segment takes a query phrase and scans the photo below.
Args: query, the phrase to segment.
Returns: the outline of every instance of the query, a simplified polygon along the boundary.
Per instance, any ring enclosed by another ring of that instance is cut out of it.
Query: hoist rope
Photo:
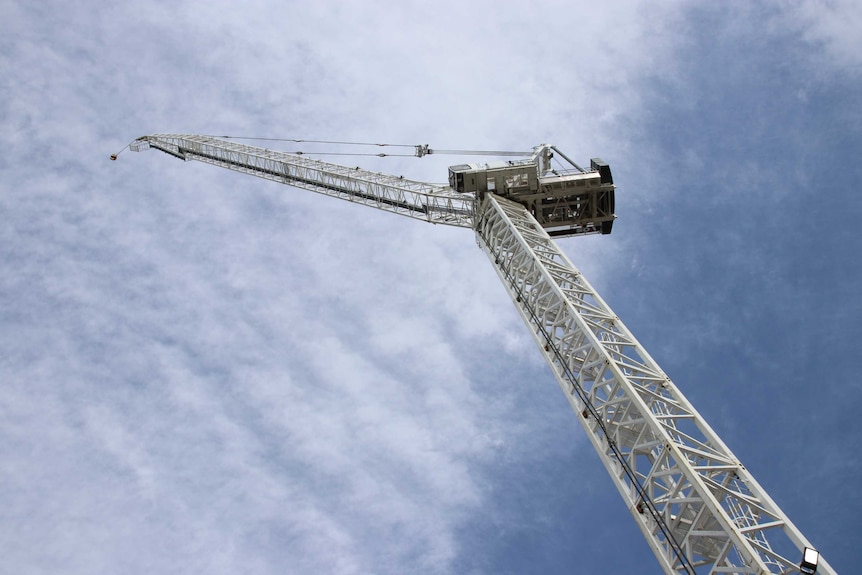
[[[345,153],[303,152],[304,154],[327,155],[365,155],[382,157],[391,156],[400,156],[404,157],[429,155],[433,154],[460,155],[482,155],[505,156],[529,156],[533,152],[515,151],[485,150],[455,150],[433,149],[425,145],[414,145],[386,143],[357,142],[324,140],[281,138],[237,136],[215,136],[224,139],[247,140],[272,141],[299,143],[342,145],[410,148],[418,151],[414,154],[369,154],[357,153],[353,154]],[[424,153],[419,153],[420,149],[424,149]]]
[[[216,136],[209,135],[208,137],[230,140],[275,141],[280,142],[358,146],[388,147],[399,148],[409,148],[414,150],[413,154],[395,153],[372,153],[364,152],[350,153],[346,152],[306,151],[287,152],[297,155],[332,156],[362,156],[385,157],[422,157],[426,155],[480,155],[518,157],[529,156],[534,152],[490,150],[457,150],[433,149],[426,145],[415,145],[384,143],[356,142],[325,140],[260,137],[238,136],[230,136],[226,135]],[[119,154],[128,149],[132,142],[129,143],[121,151],[111,155],[111,160],[116,160]]]
[[[223,135],[221,136],[213,136],[218,138],[227,139],[258,140],[263,141],[275,141],[299,143],[333,144],[338,145],[357,145],[366,146],[389,147],[396,147],[415,148],[415,145],[394,144],[386,143],[353,142],[343,141],[318,140],[306,139],[277,138],[263,137],[233,136]]]
[[[336,152],[319,152],[296,151],[292,152],[285,152],[287,153],[297,155],[331,156],[363,156],[386,157],[415,157],[415,154],[398,154],[376,153],[358,153]]]
[[[114,161],[116,161],[121,153],[131,146],[131,144],[136,140],[133,140],[130,142],[118,152],[110,155],[110,159]]]

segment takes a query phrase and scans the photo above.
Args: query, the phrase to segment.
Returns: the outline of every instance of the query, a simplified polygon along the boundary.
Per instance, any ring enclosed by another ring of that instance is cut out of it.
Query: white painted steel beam
[[[521,205],[487,193],[477,211],[476,230],[480,245],[488,255],[623,499],[666,573],[729,573],[774,574],[797,573],[803,547],[811,546],[720,439],[526,209]],[[823,560],[818,571],[823,575],[835,573]]]
[[[339,165],[305,157],[232,142],[208,136],[194,135],[156,134],[139,138],[129,147],[134,151],[154,148],[184,160],[196,160],[315,192],[433,223],[472,228],[474,196],[456,193],[448,186],[435,185]]]

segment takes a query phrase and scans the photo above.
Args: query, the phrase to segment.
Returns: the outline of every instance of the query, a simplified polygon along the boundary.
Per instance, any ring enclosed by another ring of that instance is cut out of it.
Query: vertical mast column
[[[644,535],[666,573],[740,573],[763,574],[796,573],[803,548],[811,545],[762,489],[525,208],[488,192],[477,209],[475,228],[479,244],[488,255],[589,438]],[[818,572],[825,575],[835,572],[822,559]]]

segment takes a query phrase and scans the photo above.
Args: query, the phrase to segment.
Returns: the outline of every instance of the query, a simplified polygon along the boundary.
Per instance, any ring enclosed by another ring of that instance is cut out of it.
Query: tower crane
[[[615,188],[609,165],[595,158],[585,170],[551,145],[536,146],[527,159],[450,166],[448,185],[433,185],[208,136],[159,134],[140,137],[129,146],[134,152],[152,148],[186,161],[199,161],[431,223],[472,229],[525,323],[604,466],[665,574],[832,574],[836,573],[764,490],[555,243],[555,238],[595,233],[610,234],[614,220]],[[566,160],[571,167],[554,171],[549,160],[556,155]],[[417,157],[435,152],[426,145],[416,147]]]

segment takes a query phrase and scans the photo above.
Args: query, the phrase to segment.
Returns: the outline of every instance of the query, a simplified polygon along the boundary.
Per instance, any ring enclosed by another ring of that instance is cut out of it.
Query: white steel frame
[[[666,573],[707,573],[772,574],[798,573],[798,558],[809,543],[724,444],[543,229],[524,206],[488,193],[478,210],[475,229],[481,247],[486,252],[616,486]],[[822,575],[835,573],[822,559],[818,571]]]
[[[209,136],[158,134],[139,138],[129,146],[134,151],[141,151],[151,147],[184,160],[196,160],[323,194],[429,222],[471,228],[475,199],[472,195],[459,194],[446,185],[435,185],[325,162],[300,156],[227,141]]]
[[[524,206],[487,192],[482,199],[458,193],[447,186],[437,186],[203,136],[193,135],[152,135],[137,139],[130,148],[137,151],[152,147],[184,160],[196,160],[433,223],[474,228],[479,245],[486,252],[623,499],[665,572],[703,575],[724,573],[765,575],[799,573],[797,559],[810,544],[748,472],[617,317]],[[825,575],[836,573],[821,556],[818,573]]]

